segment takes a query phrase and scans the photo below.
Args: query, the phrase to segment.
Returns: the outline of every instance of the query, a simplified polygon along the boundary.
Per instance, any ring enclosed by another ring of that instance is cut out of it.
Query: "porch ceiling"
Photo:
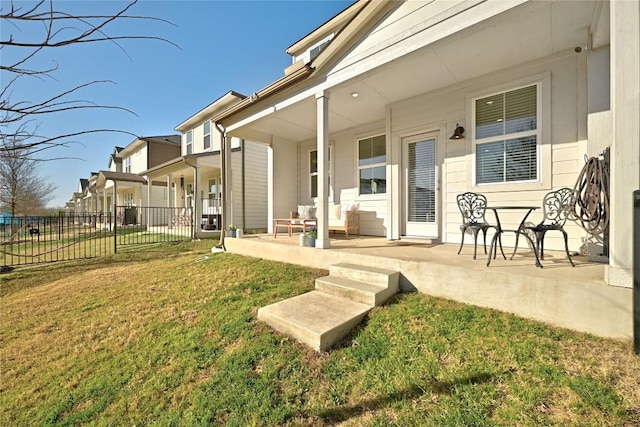
[[[494,72],[564,51],[572,51],[576,46],[585,47],[599,13],[607,18],[595,1],[575,1],[543,2],[533,1],[512,9],[491,19],[465,29],[331,88],[329,104],[329,126],[332,133],[384,119],[386,106],[422,94],[445,88]],[[238,134],[244,131],[249,133],[273,135],[293,141],[309,140],[316,137],[316,103],[313,95],[290,106],[268,114],[238,130]],[[356,99],[350,95],[355,91],[360,95]],[[600,40],[604,44],[608,43],[608,39]]]

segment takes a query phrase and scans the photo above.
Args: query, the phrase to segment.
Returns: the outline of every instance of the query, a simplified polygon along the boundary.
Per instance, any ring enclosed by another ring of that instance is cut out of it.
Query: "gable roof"
[[[313,78],[317,75],[352,46],[386,13],[397,6],[397,2],[385,0],[359,0],[287,49],[296,52],[304,46],[310,45],[322,35],[332,31],[337,31],[336,35],[327,46],[314,60],[297,68],[293,66],[288,68],[291,72],[268,86],[256,92],[249,98],[243,100],[212,118],[212,122],[221,122],[254,105],[259,105],[263,100],[292,86],[297,83]]]
[[[104,171],[100,171],[95,185],[104,185],[108,179],[109,180],[119,182],[126,182],[146,184],[147,182],[145,178],[141,176],[135,174],[120,172]]]
[[[165,144],[175,146],[180,146],[181,142],[181,136],[174,134],[172,135],[151,136],[147,137],[141,136],[137,138],[124,148],[116,155],[121,158],[126,157],[134,151],[139,149],[143,146],[149,143],[160,144]]]
[[[293,56],[297,56],[301,54],[316,43],[323,39],[328,34],[335,31],[338,31],[345,26],[347,22],[353,18],[366,4],[366,1],[356,1],[349,6],[309,33],[286,49],[286,53]]]
[[[222,112],[231,106],[242,100],[247,98],[246,96],[234,91],[230,91],[228,92],[175,127],[176,132],[177,131],[183,132],[199,124],[216,114]]]

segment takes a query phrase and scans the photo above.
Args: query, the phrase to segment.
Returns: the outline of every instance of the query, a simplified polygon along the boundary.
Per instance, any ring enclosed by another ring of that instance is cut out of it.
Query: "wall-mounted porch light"
[[[456,124],[456,127],[453,134],[450,138],[452,140],[456,140],[464,138],[464,127],[459,126],[459,124]]]

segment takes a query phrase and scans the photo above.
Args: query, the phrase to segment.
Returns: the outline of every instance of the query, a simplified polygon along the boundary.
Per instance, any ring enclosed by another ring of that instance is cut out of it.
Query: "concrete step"
[[[398,291],[388,286],[367,283],[342,277],[332,275],[315,279],[315,289],[336,296],[342,297],[354,301],[374,306],[381,305]]]
[[[325,351],[335,344],[357,325],[367,314],[371,310],[372,306],[343,298],[319,291],[313,291],[263,307],[258,310],[258,319],[265,322],[278,331],[289,335],[318,351]]]
[[[346,263],[339,263],[330,266],[330,276],[340,277],[358,281],[375,285],[383,286],[392,288],[397,292],[399,284],[399,272],[397,271],[379,268]]]

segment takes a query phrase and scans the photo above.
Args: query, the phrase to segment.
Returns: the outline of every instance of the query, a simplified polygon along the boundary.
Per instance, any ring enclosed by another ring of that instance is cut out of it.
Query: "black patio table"
[[[487,262],[487,266],[490,266],[492,254],[493,252],[493,258],[495,259],[497,255],[497,243],[501,237],[502,232],[512,232],[524,236],[531,244],[534,249],[534,253],[536,260],[536,266],[542,268],[534,243],[528,234],[526,234],[524,230],[524,224],[530,213],[538,208],[535,206],[488,206],[485,208],[493,211],[495,215],[497,224],[496,226],[497,230],[492,239]],[[505,211],[507,210],[519,210],[526,211],[517,229],[502,229],[498,211]],[[506,258],[503,251],[502,253],[505,260]],[[512,254],[511,259],[514,258]]]

